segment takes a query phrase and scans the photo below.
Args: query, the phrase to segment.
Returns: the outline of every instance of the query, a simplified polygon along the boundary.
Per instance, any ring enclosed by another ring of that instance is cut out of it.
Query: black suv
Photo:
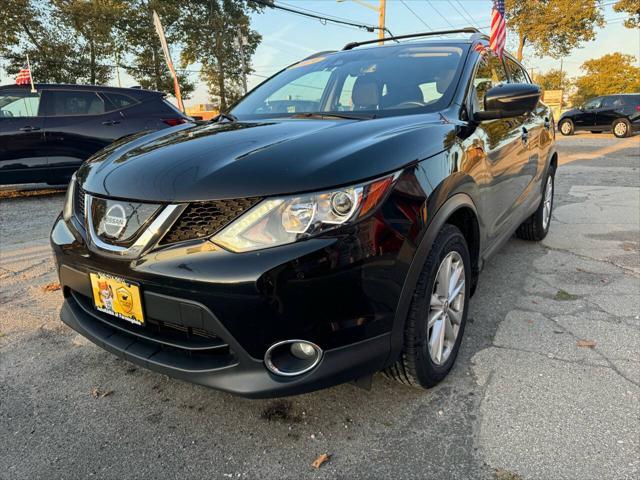
[[[164,93],[139,89],[92,86],[49,84],[36,84],[34,93],[30,87],[13,85],[0,87],[0,184],[43,182],[54,184],[67,183],[70,177],[82,162],[113,141],[140,131],[156,130],[184,123],[190,120],[165,100]]]
[[[363,48],[367,42],[348,45],[343,51],[322,53],[288,67],[256,88],[214,123],[159,132],[106,148],[83,165],[69,186],[65,207],[50,233],[64,295],[61,320],[98,345],[133,362],[170,375],[240,395],[262,397],[296,394],[356,379],[364,382],[379,369],[404,383],[430,388],[445,377],[455,361],[464,331],[469,302],[483,265],[515,232],[523,239],[542,240],[549,230],[557,162],[552,114],[520,64],[507,54],[502,61],[489,50],[486,37],[467,28],[463,39],[423,40]]]
[[[618,94],[598,97],[590,100],[583,105],[563,113],[558,121],[558,128],[563,135],[572,135],[575,131],[584,130],[599,133],[610,130],[617,138],[629,137],[633,132],[640,131],[640,94]]]

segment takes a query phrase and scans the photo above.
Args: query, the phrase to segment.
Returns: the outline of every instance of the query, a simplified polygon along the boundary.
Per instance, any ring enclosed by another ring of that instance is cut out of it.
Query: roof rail
[[[466,28],[446,30],[439,31],[425,32],[410,34],[386,37],[384,38],[359,42],[353,42],[345,45],[342,50],[349,50],[364,45],[393,40],[397,40],[421,37],[443,35],[457,33],[466,33],[473,34],[471,38],[474,40],[478,38],[483,38],[487,36],[475,27],[467,27]]]

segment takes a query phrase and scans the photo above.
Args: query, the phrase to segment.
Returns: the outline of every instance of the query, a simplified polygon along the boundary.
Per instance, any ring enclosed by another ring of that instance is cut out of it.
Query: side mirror
[[[533,111],[537,105],[541,95],[541,90],[537,85],[525,83],[517,84],[503,84],[492,88],[486,92],[484,99],[484,111],[474,112],[474,119],[479,120],[490,120],[494,119],[515,117]]]

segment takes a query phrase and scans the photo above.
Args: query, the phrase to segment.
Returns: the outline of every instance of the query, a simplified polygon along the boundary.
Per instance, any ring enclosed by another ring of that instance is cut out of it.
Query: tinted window
[[[38,115],[40,99],[39,93],[32,93],[29,91],[4,91],[0,93],[0,118],[25,117],[33,117]]]
[[[88,91],[69,91],[55,90],[49,92],[47,99],[48,104],[47,109],[49,115],[59,116],[82,115],[97,115],[105,113],[106,109],[104,100],[96,92]]]
[[[123,94],[111,93],[107,93],[103,92],[102,95],[109,101],[110,105],[107,105],[108,111],[125,108],[132,105],[137,102],[133,99]]]
[[[505,56],[505,61],[512,83],[529,83],[528,77],[522,67],[515,62],[511,59]]]
[[[602,101],[602,107],[612,107],[617,99],[617,97],[604,97],[604,99]]]
[[[600,108],[602,102],[602,98],[597,98],[589,101],[585,103],[584,108],[588,110],[590,110]]]
[[[483,55],[480,61],[473,81],[474,93],[474,111],[484,111],[484,96],[488,90],[500,84],[507,82],[507,76],[501,61],[496,55],[490,52]]]
[[[240,118],[294,115],[300,113],[362,112],[366,116],[379,116],[430,111],[446,106],[453,93],[461,65],[463,49],[456,46],[403,46],[399,47],[358,49],[309,59],[296,64],[270,79],[247,96],[231,112]]]

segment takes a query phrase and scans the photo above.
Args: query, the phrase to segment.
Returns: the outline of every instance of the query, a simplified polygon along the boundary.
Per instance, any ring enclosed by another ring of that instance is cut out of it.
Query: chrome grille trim
[[[87,244],[89,249],[97,253],[104,254],[115,257],[131,259],[139,257],[141,254],[155,246],[160,239],[179,217],[186,207],[186,204],[172,204],[165,206],[157,216],[151,223],[139,236],[132,245],[127,247],[109,244],[101,240],[95,231],[93,223],[88,216],[92,209],[92,196],[85,193],[85,222],[88,232]]]

